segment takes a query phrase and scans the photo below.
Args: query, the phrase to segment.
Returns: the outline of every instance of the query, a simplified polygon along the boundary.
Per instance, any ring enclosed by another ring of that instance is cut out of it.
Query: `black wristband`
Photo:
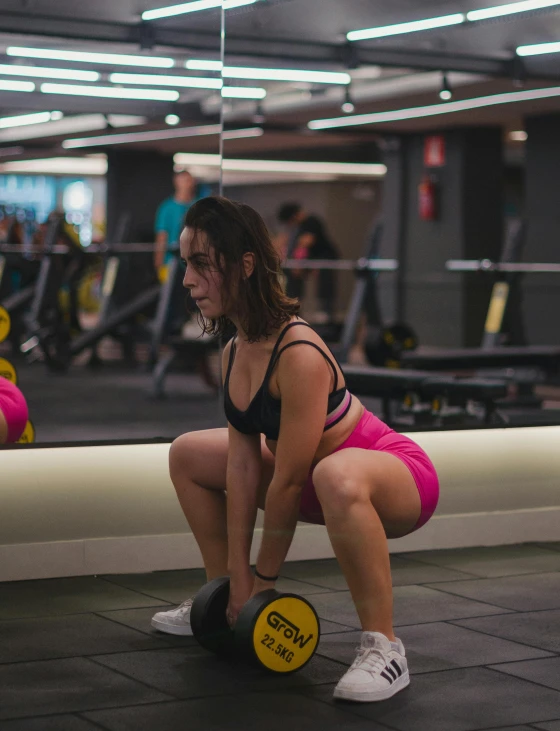
[[[271,582],[276,581],[279,577],[280,576],[271,577],[265,576],[259,573],[255,566],[254,572],[257,578],[258,578],[264,581]]]

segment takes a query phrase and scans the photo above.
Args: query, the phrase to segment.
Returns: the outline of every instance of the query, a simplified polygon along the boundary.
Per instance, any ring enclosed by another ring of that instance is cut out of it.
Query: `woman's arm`
[[[262,470],[262,460],[260,434],[246,435],[239,432],[229,424],[229,444],[226,479],[227,499],[228,559],[228,571],[231,576],[248,572],[250,565],[250,552],[257,513],[259,489]]]
[[[243,434],[228,424],[228,455],[226,476],[228,546],[228,572],[232,575],[246,575],[250,568],[250,551],[258,507],[258,495],[262,470],[262,460],[260,434],[249,435]],[[224,388],[232,344],[231,339],[224,348],[222,355],[222,380]]]
[[[315,348],[301,344],[290,348],[282,354],[278,369],[278,383],[282,401],[281,423],[275,461],[275,472],[266,496],[263,536],[256,566],[260,574],[273,577],[278,574],[290,547],[298,518],[301,495],[324,430],[331,376],[328,365],[324,358]],[[267,588],[271,585],[256,578],[254,592]]]

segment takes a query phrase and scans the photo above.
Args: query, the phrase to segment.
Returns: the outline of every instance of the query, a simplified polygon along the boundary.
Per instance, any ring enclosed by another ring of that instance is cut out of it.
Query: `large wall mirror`
[[[546,30],[547,15],[509,15],[496,26],[459,19],[421,32],[404,32],[398,23],[437,15],[428,1],[396,9],[357,0],[229,0],[173,4],[165,0],[83,3],[6,0],[0,9],[0,301],[11,316],[11,332],[0,345],[0,366],[26,392],[38,444],[175,437],[182,432],[225,424],[220,403],[220,343],[201,334],[181,282],[176,229],[191,201],[217,191],[253,206],[264,217],[284,262],[287,291],[301,298],[302,313],[351,364],[396,365],[377,347],[367,355],[367,339],[388,324],[405,323],[421,348],[496,345],[554,345],[536,305],[557,290],[557,270],[547,272],[552,286],[544,289],[533,272],[510,288],[507,315],[485,341],[495,279],[486,272],[447,267],[450,260],[552,262],[557,254],[555,224],[545,231],[538,222],[556,221],[540,166],[549,153],[535,146],[555,120],[545,119],[526,148],[525,119],[554,112],[554,94],[546,95],[554,67],[549,59],[511,63],[506,49]],[[360,301],[365,259],[376,284]],[[537,394],[542,366],[530,388],[538,405],[550,397]],[[544,358],[544,381],[556,362],[550,352]],[[429,360],[398,361],[422,369]]]
[[[0,345],[1,370],[19,385],[27,399],[37,444],[137,439],[170,438],[195,427],[214,425],[218,418],[216,379],[216,349],[175,352],[173,340],[200,335],[195,323],[189,322],[176,249],[180,224],[191,201],[219,190],[220,169],[221,63],[222,8],[219,2],[178,14],[163,0],[83,3],[9,0],[0,9],[0,302],[11,317],[11,331]]]

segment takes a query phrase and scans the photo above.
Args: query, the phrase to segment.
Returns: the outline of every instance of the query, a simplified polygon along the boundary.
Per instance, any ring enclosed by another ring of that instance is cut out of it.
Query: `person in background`
[[[179,238],[183,227],[186,214],[190,206],[196,201],[196,184],[192,175],[188,171],[184,170],[174,174],[173,182],[175,191],[173,196],[164,200],[157,209],[155,225],[156,241],[154,256],[154,263],[156,271],[160,273],[161,268],[170,261],[174,251],[178,252]]]
[[[192,204],[197,200],[196,181],[188,171],[184,170],[175,173],[173,179],[174,195],[164,200],[157,209],[155,225],[156,241],[154,253],[154,266],[159,280],[162,285],[167,281],[168,273],[168,265],[174,256],[178,256],[179,250],[179,238],[184,226],[185,216]],[[190,318],[186,312],[193,309],[193,303],[188,301],[179,277],[173,287],[167,325],[170,331],[179,332]]]
[[[317,216],[309,214],[299,203],[287,202],[280,207],[277,214],[278,221],[286,226],[288,233],[288,240],[286,252],[286,259],[328,259],[333,260],[339,258],[338,251],[326,231],[325,225]],[[325,322],[333,320],[336,302],[336,279],[334,270],[318,269],[318,296],[322,318]],[[291,270],[286,273],[286,293],[291,297],[301,298],[303,292],[306,275],[308,270]]]

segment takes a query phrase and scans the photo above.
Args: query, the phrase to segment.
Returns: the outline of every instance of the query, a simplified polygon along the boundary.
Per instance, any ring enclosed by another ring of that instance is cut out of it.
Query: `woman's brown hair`
[[[299,312],[300,306],[297,300],[289,298],[283,290],[280,282],[281,268],[280,256],[272,244],[269,233],[261,216],[248,205],[231,201],[224,197],[213,196],[200,199],[186,213],[185,226],[194,231],[195,241],[198,233],[206,234],[206,245],[213,248],[216,268],[223,279],[222,289],[224,306],[235,310],[250,343],[266,337]],[[226,316],[206,321],[200,316],[201,325],[206,333],[223,336],[231,332],[231,322]],[[254,254],[254,271],[246,278],[242,256],[247,253]]]

